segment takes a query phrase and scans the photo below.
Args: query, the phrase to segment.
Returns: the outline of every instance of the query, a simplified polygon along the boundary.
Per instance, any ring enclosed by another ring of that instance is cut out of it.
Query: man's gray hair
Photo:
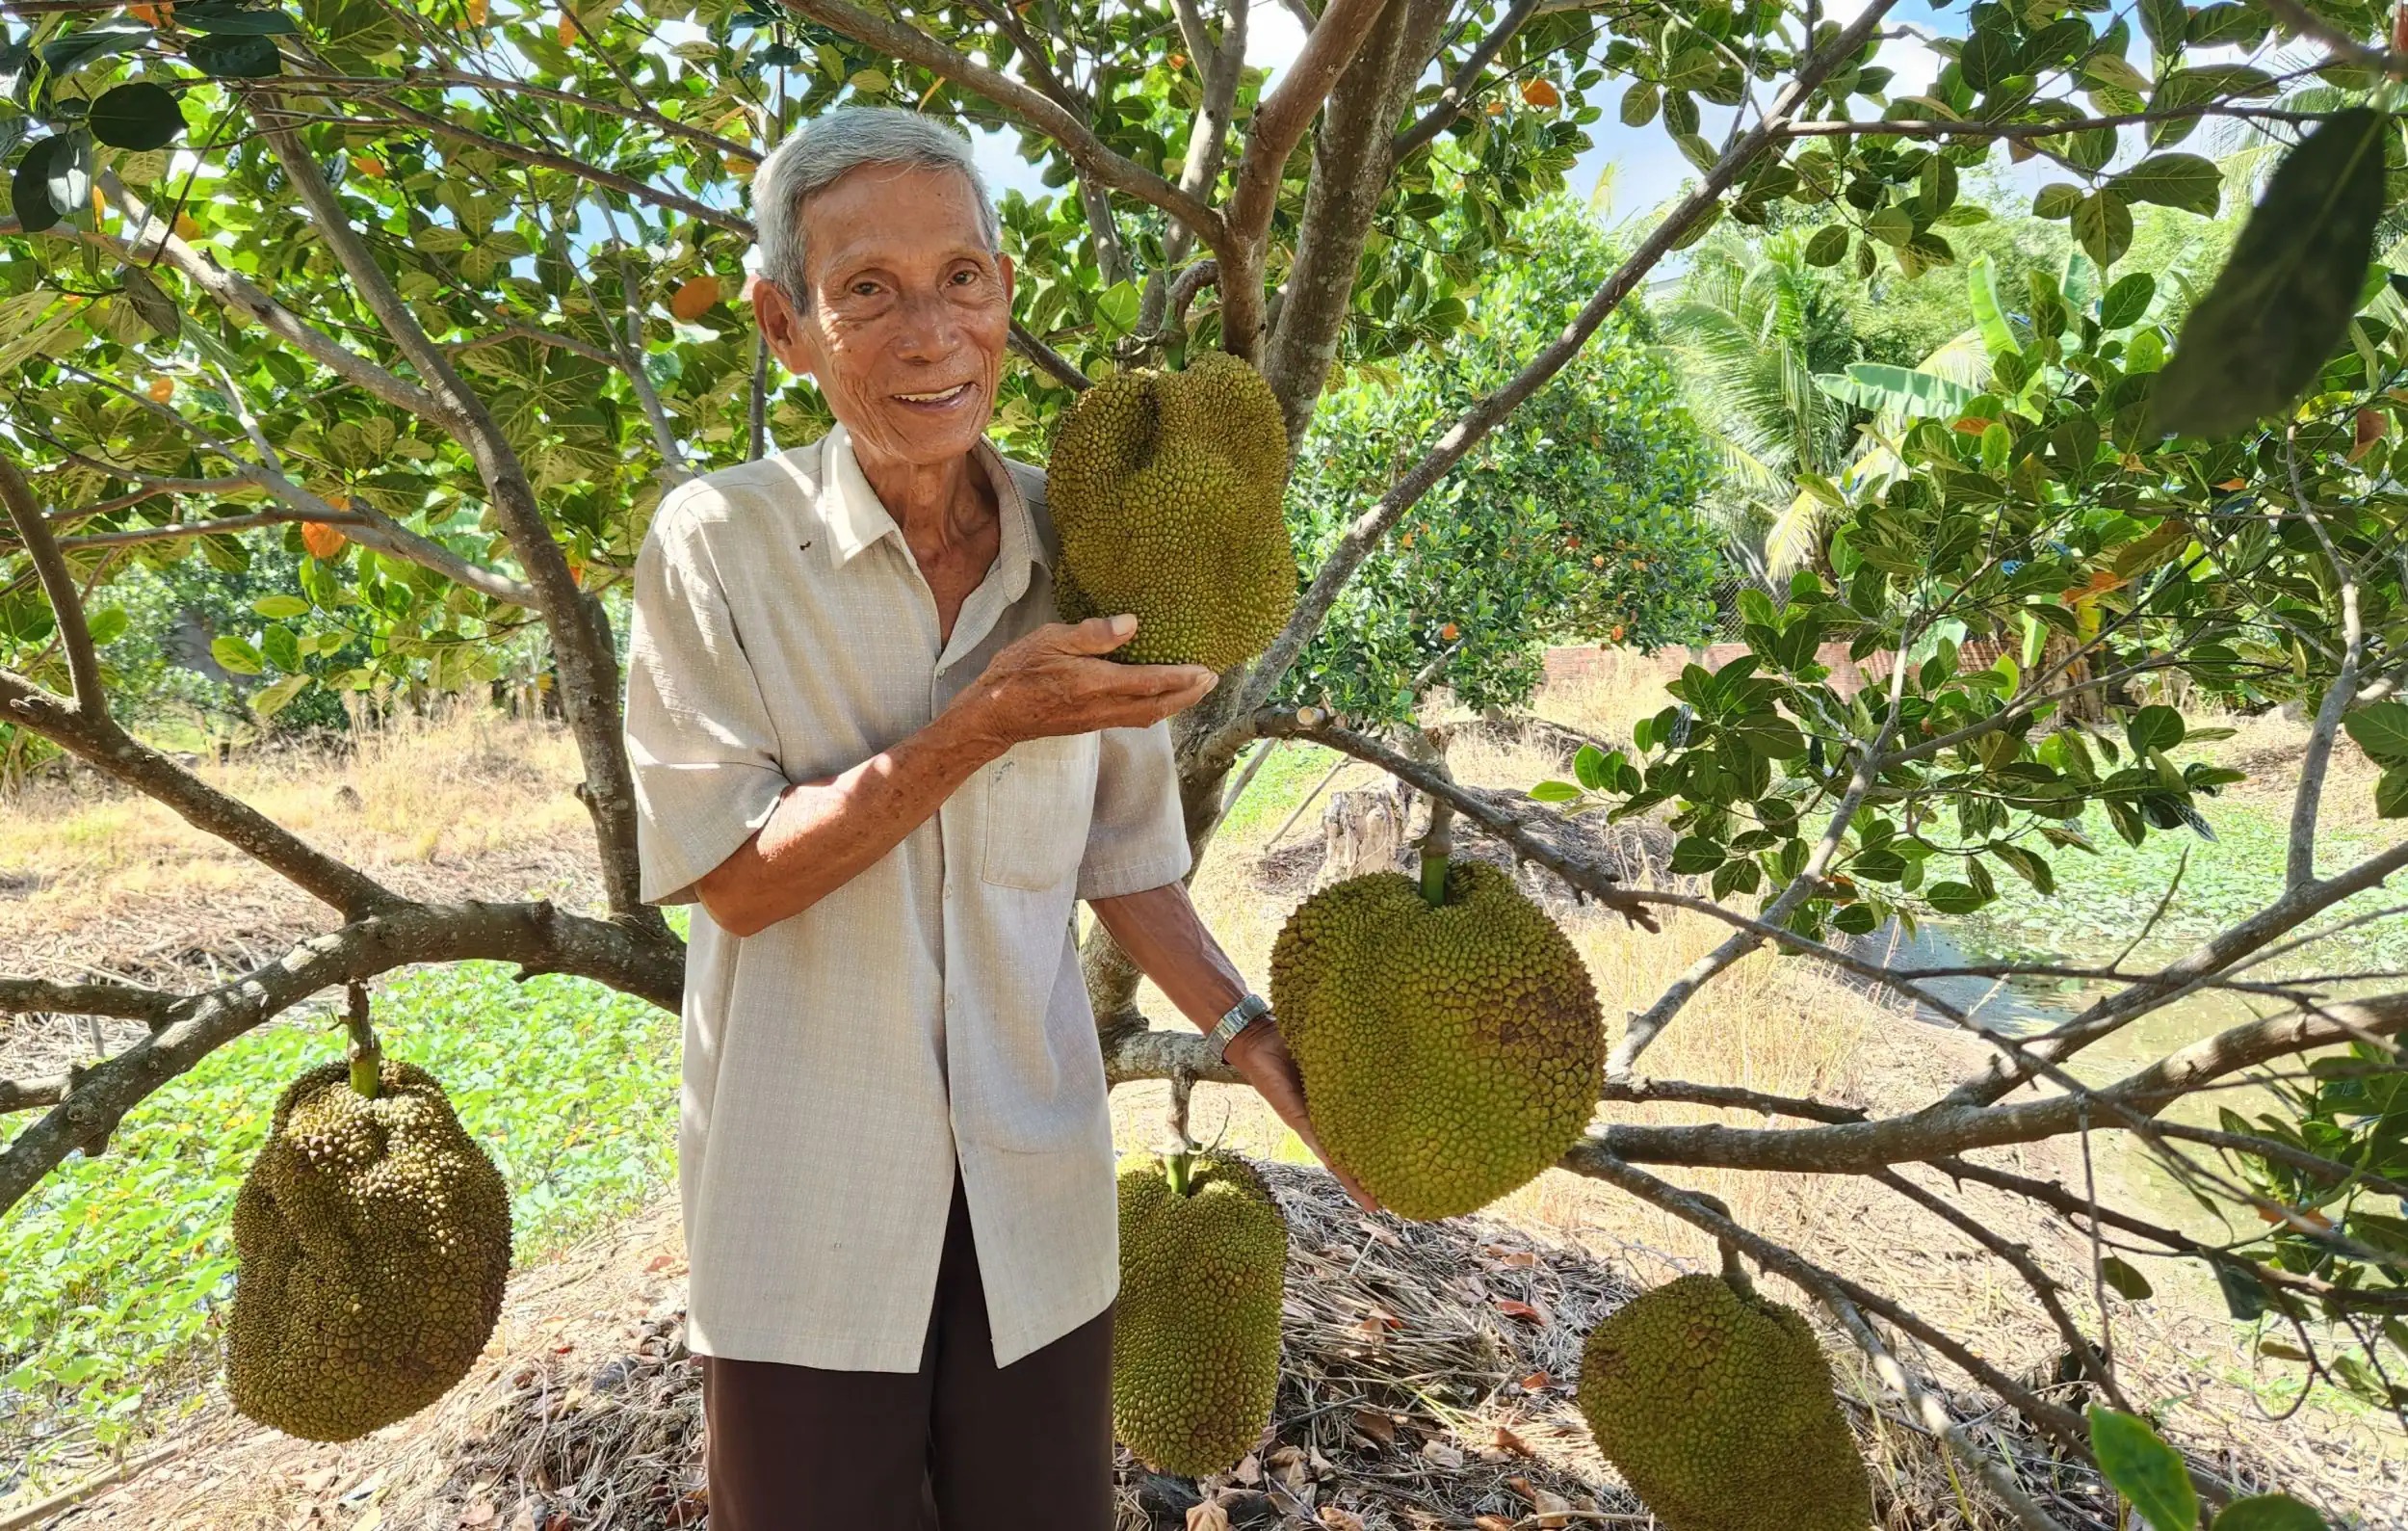
[[[801,203],[849,172],[869,165],[955,170],[967,179],[976,200],[981,236],[989,251],[1001,250],[1000,221],[964,134],[943,123],[900,108],[843,107],[818,117],[785,138],[757,168],[752,187],[761,271],[800,306],[810,305],[801,220]]]

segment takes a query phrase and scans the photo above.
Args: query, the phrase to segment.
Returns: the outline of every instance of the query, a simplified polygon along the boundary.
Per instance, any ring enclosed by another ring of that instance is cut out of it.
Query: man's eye
[[[876,282],[868,280],[862,280],[852,284],[851,290],[856,296],[866,297],[875,296],[879,289]]]
[[[954,278],[956,285],[966,285],[976,281],[977,274],[973,271],[966,268],[955,273]]]

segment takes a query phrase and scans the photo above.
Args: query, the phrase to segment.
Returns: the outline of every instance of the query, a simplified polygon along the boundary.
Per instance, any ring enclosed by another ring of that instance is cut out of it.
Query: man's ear
[[[754,309],[762,332],[774,357],[791,372],[800,376],[816,376],[808,358],[808,350],[802,334],[803,321],[781,286],[757,272],[747,277],[746,297]]]

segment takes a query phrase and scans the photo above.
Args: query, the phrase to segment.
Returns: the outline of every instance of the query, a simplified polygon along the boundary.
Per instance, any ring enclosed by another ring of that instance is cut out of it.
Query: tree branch
[[[1505,15],[1472,50],[1442,88],[1436,103],[1412,126],[1396,136],[1391,145],[1391,163],[1400,163],[1434,138],[1468,108],[1470,90],[1505,43],[1540,11],[1542,0],[1515,0]]]
[[[2055,138],[2085,131],[2218,116],[2248,119],[2310,123],[2322,120],[2325,114],[2230,103],[2201,102],[2132,113],[2077,118],[2046,122],[2015,122],[1970,120],[1896,119],[1858,121],[1803,121],[1791,124],[1783,135],[1791,139],[1846,136],[1913,138],[1981,138],[2014,140]]]
[[[2366,644],[2357,576],[2335,543],[2306,494],[2293,431],[2287,434],[2286,452],[2295,506],[2313,531],[2338,580],[2344,640],[2342,662],[2321,702],[2302,756],[2287,849],[2285,890],[2293,892],[2315,883],[2316,832],[2331,754],[2346,710],[2357,691]]]
[[[287,72],[277,76],[282,83],[299,91],[346,99],[402,89],[461,89],[501,92],[534,97],[641,122],[716,152],[755,163],[763,156],[758,148],[667,117],[645,105],[629,106],[591,94],[548,88],[511,79],[452,68],[426,69],[406,65],[398,77]]]
[[[171,1011],[175,996],[134,986],[111,983],[64,984],[33,979],[0,977],[0,1013],[16,1014],[41,1013],[98,1016],[158,1023]]]
[[[1011,319],[1009,338],[1011,347],[1057,381],[1076,391],[1085,391],[1092,383],[1076,364],[1050,346],[1016,319]]]
[[[96,1150],[132,1107],[219,1047],[327,988],[359,982],[410,963],[492,960],[593,978],[674,1012],[682,994],[682,950],[672,937],[648,936],[616,922],[563,913],[547,903],[398,904],[300,943],[279,958],[222,987],[173,1000],[165,1024],[122,1052],[79,1074],[63,1099],[0,1149],[0,1214],[13,1206],[73,1149]]]
[[[78,586],[21,471],[5,452],[0,452],[0,498],[30,558],[49,604],[67,662],[75,710],[85,717],[106,721],[107,705],[98,660]]]
[[[1104,185],[1154,205],[1192,228],[1217,250],[1226,237],[1221,213],[1104,145],[1085,123],[1045,94],[950,48],[926,34],[841,0],[780,0],[787,8],[893,57],[957,83],[1060,145],[1081,172]]]

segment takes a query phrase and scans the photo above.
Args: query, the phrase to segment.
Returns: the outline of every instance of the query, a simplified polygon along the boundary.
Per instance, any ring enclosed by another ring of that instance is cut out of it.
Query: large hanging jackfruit
[[[1263,651],[1277,634],[1294,605],[1298,571],[1281,509],[1289,462],[1285,424],[1277,399],[1260,374],[1241,358],[1215,351],[1195,357],[1180,372],[1135,370],[1105,379],[1083,392],[1061,427],[1049,459],[1047,493],[1060,548],[1055,578],[1058,612],[1066,622],[1128,612],[1140,620],[1135,638],[1112,656],[1131,663],[1195,663],[1222,672]]]
[[[1386,1206],[1408,1218],[1430,1219],[1468,1213],[1515,1189],[1557,1162],[1582,1132],[1602,1092],[1603,1022],[1592,981],[1572,943],[1502,870],[1464,860],[1447,869],[1444,903],[1433,909],[1413,878],[1390,871],[1366,875],[1324,887],[1296,908],[1273,945],[1270,993],[1279,1027],[1297,1064],[1322,1148]]]
[[[1643,1294],[1599,1322],[1584,1343],[1579,1402],[1602,1451],[1668,1531],[1865,1531],[1871,1518],[1869,1479],[1837,1400],[1827,1360],[1803,1316],[1783,1305],[1736,1291],[1722,1277],[1690,1274]]]
[[[373,1097],[352,1087],[350,1065],[332,1062],[295,1079],[275,1104],[270,1135],[242,1187],[231,1218],[239,1263],[226,1353],[228,1389],[236,1409],[256,1421],[303,1439],[331,1441],[353,1439],[432,1404],[461,1379],[481,1353],[498,1318],[511,1253],[508,1189],[489,1158],[462,1127],[434,1078],[413,1065],[382,1061]]]
[[[1276,1390],[1287,1233],[1285,1221],[1257,1172],[1234,1156],[1200,1152],[1189,1157],[1181,1178],[1156,1154],[1131,1155],[1118,1170],[1120,1289],[1114,1319],[1112,1397],[1115,1435],[1133,1453],[1160,1470],[1190,1476],[1227,1470],[1255,1444],[1269,1421]]]

